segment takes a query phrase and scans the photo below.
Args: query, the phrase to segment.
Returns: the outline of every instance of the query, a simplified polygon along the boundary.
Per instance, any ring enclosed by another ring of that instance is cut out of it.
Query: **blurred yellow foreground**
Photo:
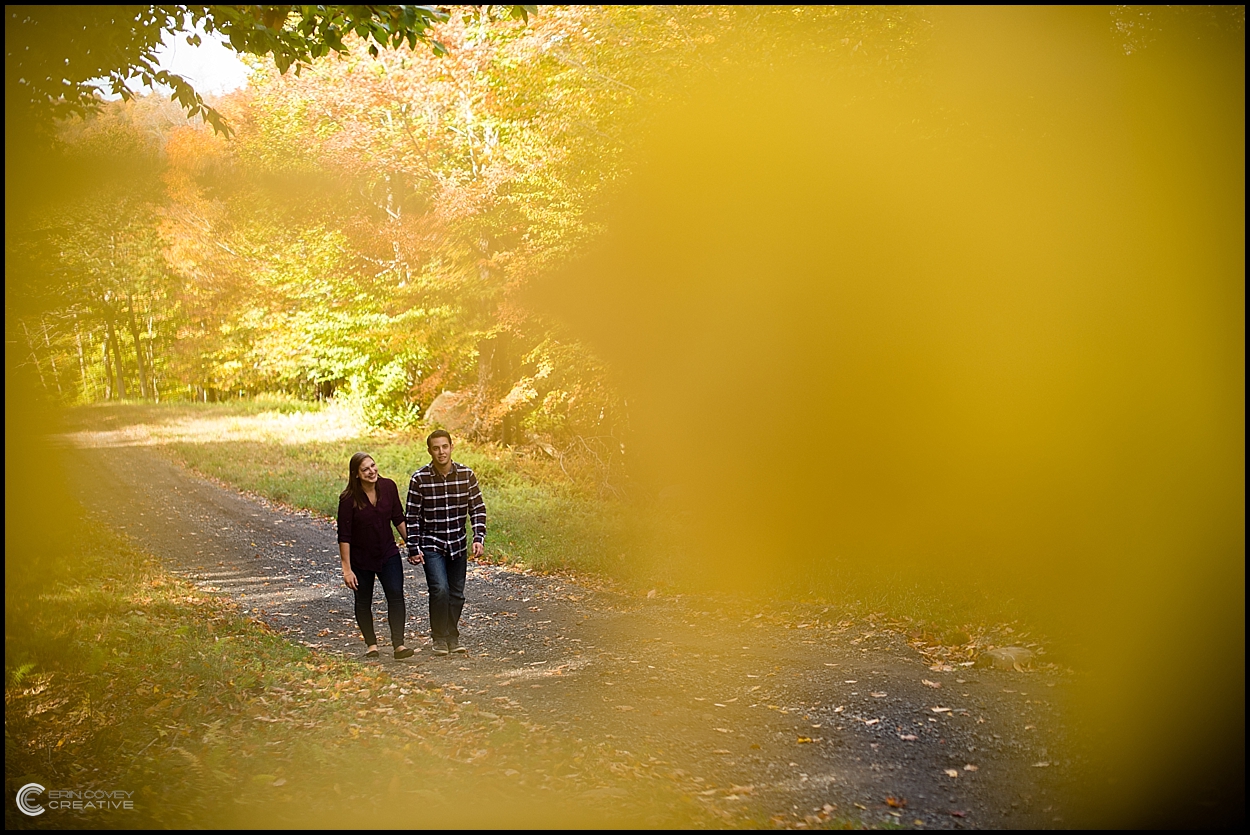
[[[698,522],[691,558],[715,585],[766,592],[797,576],[825,593],[836,576],[871,584],[940,582],[984,601],[986,613],[1009,609],[1059,638],[1081,678],[1083,698],[1073,723],[1090,759],[1088,812],[1096,823],[1151,824],[1178,814],[1192,783],[1244,784],[1244,38],[1178,17],[1131,56],[1109,36],[1106,11],[980,10],[935,14],[934,37],[908,78],[890,85],[861,67],[796,48],[792,61],[760,61],[743,72],[709,71],[712,81],[661,119],[638,176],[606,222],[610,233],[598,251],[546,287],[546,303],[619,369],[653,490],[679,486]]]

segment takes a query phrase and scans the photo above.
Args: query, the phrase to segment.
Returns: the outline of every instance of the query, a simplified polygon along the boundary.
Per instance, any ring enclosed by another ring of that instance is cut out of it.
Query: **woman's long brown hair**
[[[340,499],[350,496],[356,508],[364,508],[368,503],[359,475],[359,470],[363,460],[373,457],[368,453],[364,452],[358,452],[353,454],[349,462],[349,474],[347,486],[340,495]]]

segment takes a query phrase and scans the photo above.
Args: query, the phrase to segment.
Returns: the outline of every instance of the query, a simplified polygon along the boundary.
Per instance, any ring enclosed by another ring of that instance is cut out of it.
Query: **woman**
[[[348,486],[340,495],[338,511],[338,540],[344,582],[355,593],[355,615],[367,646],[366,658],[377,658],[379,654],[373,623],[372,604],[375,577],[381,582],[388,606],[388,617],[396,660],[411,657],[415,652],[404,645],[405,611],[402,562],[391,528],[392,523],[398,528],[401,538],[407,539],[403,508],[395,481],[379,477],[377,465],[371,456],[359,451],[350,458]]]

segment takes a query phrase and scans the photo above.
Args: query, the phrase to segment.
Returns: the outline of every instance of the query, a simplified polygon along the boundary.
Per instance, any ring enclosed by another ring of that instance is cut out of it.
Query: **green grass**
[[[429,462],[423,433],[370,433],[344,412],[312,403],[241,401],[222,404],[114,405],[73,409],[69,418],[82,430],[109,428],[137,433],[182,464],[236,488],[333,518],[351,454],[364,450],[375,456],[382,474],[395,480],[404,494],[410,473]],[[557,463],[539,453],[459,440],[453,457],[477,471],[488,509],[487,559],[523,566],[541,572],[570,572],[586,578],[602,578],[639,591],[654,588],[675,593],[734,587],[735,579],[702,558],[685,560],[683,521],[653,503],[602,498],[568,477]],[[737,583],[737,595],[760,598],[760,605],[806,602],[836,605],[842,615],[858,616],[875,613],[926,622],[935,632],[979,623],[1015,621],[1022,616],[1009,589],[989,595],[971,584],[950,582],[930,571],[922,577],[865,572],[861,560],[849,565],[805,556],[793,561],[777,560],[776,570],[761,571],[768,587]],[[803,521],[813,554],[822,547],[822,520],[817,516]],[[755,530],[743,527],[742,549],[750,550]]]
[[[571,483],[554,481],[543,483],[462,441],[457,447],[454,458],[477,472],[489,513],[489,548],[494,558],[547,571],[570,570],[593,573],[613,573],[613,545],[637,533],[629,528],[627,513],[621,505],[579,495]],[[345,487],[348,458],[356,451],[364,450],[376,458],[381,474],[394,480],[404,496],[410,475],[429,460],[422,440],[360,439],[299,444],[248,442],[225,444],[174,443],[168,447],[178,460],[198,471],[259,495],[332,518],[337,510],[339,492]]]
[[[348,458],[357,451],[368,451],[377,461],[382,475],[395,480],[404,496],[411,473],[429,462],[423,434],[370,433],[341,412],[315,405],[243,401],[224,404],[114,405],[73,409],[70,419],[81,431],[103,430],[136,432],[187,467],[235,487],[281,503],[333,518],[346,479]],[[458,438],[453,457],[477,472],[488,508],[487,558],[546,572],[572,572],[638,585],[653,582],[665,560],[672,560],[672,550],[661,547],[662,540],[629,503],[595,496],[566,476],[555,461],[521,450],[480,445]]]

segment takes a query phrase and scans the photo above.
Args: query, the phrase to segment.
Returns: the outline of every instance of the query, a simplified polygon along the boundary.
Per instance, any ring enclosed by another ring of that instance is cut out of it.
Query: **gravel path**
[[[728,599],[629,596],[587,586],[563,577],[533,575],[483,563],[470,567],[462,638],[470,655],[434,658],[429,651],[425,582],[421,570],[405,565],[409,644],[420,649],[413,659],[397,662],[389,656],[380,589],[375,609],[387,672],[420,686],[445,688],[486,709],[515,713],[609,757],[612,772],[662,774],[727,823],[742,819],[743,809],[787,826],[819,826],[831,819],[934,828],[1064,828],[1063,786],[1073,767],[1063,753],[1062,705],[1067,679],[1047,672],[1017,673],[959,667],[935,671],[898,631],[873,621],[849,620],[824,607],[791,606],[786,612]],[[160,455],[155,448],[76,435],[72,475],[91,511],[206,590],[235,598],[247,611],[306,646],[359,657],[364,650],[352,613],[351,593],[341,583],[333,523],[234,492],[186,471]]]

